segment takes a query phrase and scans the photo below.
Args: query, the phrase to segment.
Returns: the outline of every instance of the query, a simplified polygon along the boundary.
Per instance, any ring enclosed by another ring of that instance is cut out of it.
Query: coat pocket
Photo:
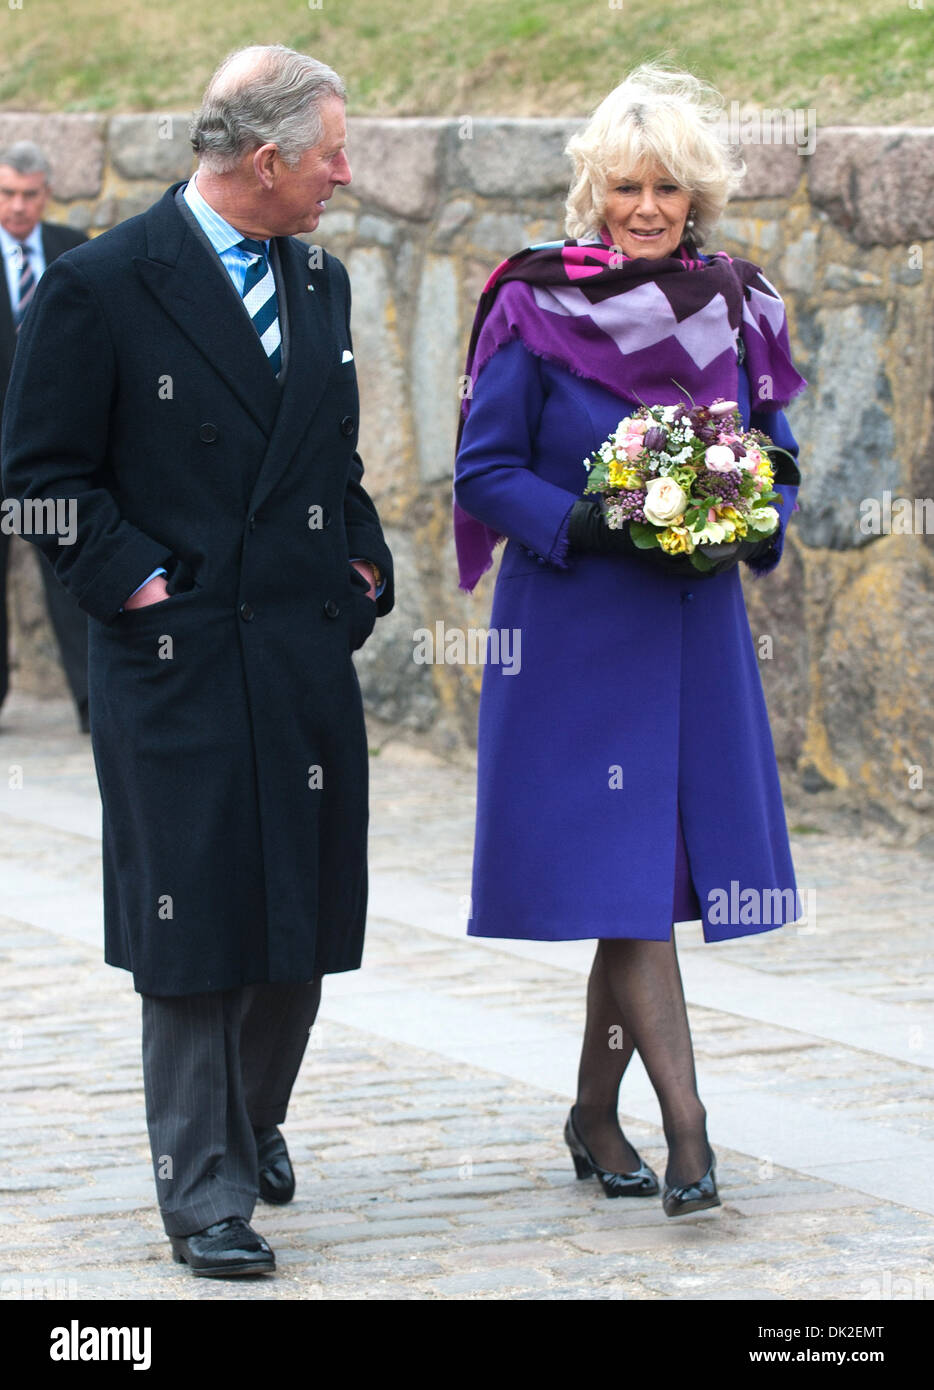
[[[195,585],[189,589],[171,594],[164,599],[156,603],[130,609],[124,609],[119,615],[113,626],[117,629],[128,626],[145,617],[170,610],[200,597],[203,592],[200,585]]]
[[[373,631],[377,615],[377,604],[362,590],[355,588],[351,594],[350,635],[351,651],[356,651],[363,645]]]

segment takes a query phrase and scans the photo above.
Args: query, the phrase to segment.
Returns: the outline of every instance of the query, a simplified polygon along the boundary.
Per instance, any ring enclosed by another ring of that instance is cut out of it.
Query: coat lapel
[[[212,260],[212,253],[188,227],[175,205],[176,183],[147,214],[147,257],[134,258],[134,266],[146,287],[267,435],[271,435],[283,394],[253,326],[236,297],[236,292]]]
[[[0,397],[4,394],[6,378],[9,374],[15,349],[16,335],[8,286],[4,267],[0,263],[0,372],[4,372],[4,390],[0,390]]]
[[[281,394],[281,402],[267,453],[257,479],[251,503],[251,510],[257,509],[273,490],[287,468],[320,403],[341,345],[333,331],[328,278],[323,268],[311,269],[308,264],[307,248],[294,238],[279,238],[277,243],[286,295],[290,340],[288,366]]]
[[[4,395],[16,345],[16,331],[13,316],[12,307],[5,266],[0,263],[0,369],[3,373],[3,388],[0,392],[0,398]]]

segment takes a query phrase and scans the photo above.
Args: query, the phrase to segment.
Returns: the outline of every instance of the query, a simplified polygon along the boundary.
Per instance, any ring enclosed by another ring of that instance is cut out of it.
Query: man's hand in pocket
[[[130,610],[150,606],[169,597],[165,575],[156,575],[124,602],[124,610]]]
[[[374,601],[376,600],[376,586],[374,569],[370,562],[361,560],[351,560],[351,565],[367,582],[368,586],[367,597]]]

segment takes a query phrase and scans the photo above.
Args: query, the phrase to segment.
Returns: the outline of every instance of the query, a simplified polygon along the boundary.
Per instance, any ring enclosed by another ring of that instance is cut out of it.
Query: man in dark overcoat
[[[0,416],[19,331],[32,302],[38,283],[48,265],[64,252],[86,241],[85,234],[73,228],[43,220],[50,191],[50,164],[39,146],[23,139],[0,151],[0,244],[4,273],[0,275]],[[41,572],[48,611],[82,731],[88,731],[87,690],[87,617],[57,578],[50,563],[42,555]],[[0,708],[5,701],[9,680],[7,605],[7,581],[12,529],[7,524],[12,512],[0,518]]]
[[[279,1129],[319,1001],[321,976],[360,966],[366,909],[367,749],[360,692],[351,656],[393,604],[392,560],[374,507],[362,485],[348,276],[340,261],[294,236],[314,231],[336,186],[349,183],[342,80],[315,60],[278,45],[240,50],[217,69],[191,127],[199,168],[146,212],[57,260],[44,275],[21,335],[4,417],[4,484],[11,496],[77,499],[77,543],[35,538],[90,617],[90,731],[102,796],[106,960],[132,971],[142,1002],[146,1108],[160,1210],[176,1259],[209,1276],[273,1269],[274,1254],[249,1225],[258,1192],[270,1202],[289,1201],[295,1179]]]

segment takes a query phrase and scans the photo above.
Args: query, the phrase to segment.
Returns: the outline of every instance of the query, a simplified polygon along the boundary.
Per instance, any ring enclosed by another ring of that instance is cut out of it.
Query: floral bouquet
[[[781,495],[773,489],[774,472],[769,453],[781,452],[762,431],[744,431],[736,402],[719,400],[708,406],[643,406],[624,419],[584,464],[590,474],[584,494],[600,494],[607,526],[614,531],[629,527],[630,537],[638,549],[660,549],[674,556],[686,556],[696,570],[707,571],[714,567],[717,546],[743,540],[753,542],[764,540],[778,530]]]

